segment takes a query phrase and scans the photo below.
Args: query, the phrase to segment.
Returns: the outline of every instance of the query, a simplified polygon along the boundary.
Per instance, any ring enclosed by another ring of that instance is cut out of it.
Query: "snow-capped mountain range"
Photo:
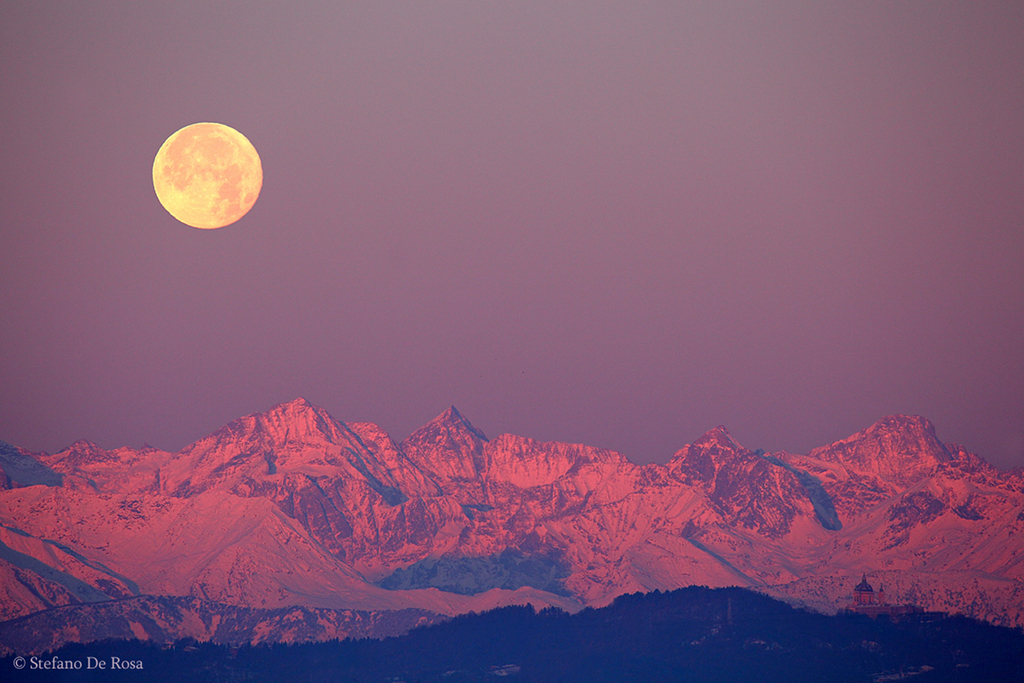
[[[1024,472],[1001,472],[957,445],[940,443],[930,422],[918,416],[891,416],[842,441],[802,454],[754,452],[736,443],[722,426],[679,450],[667,464],[635,465],[619,453],[581,445],[538,441],[506,434],[490,440],[453,407],[398,444],[372,423],[342,423],[302,398],[240,419],[176,453],[122,448],[108,451],[83,440],[56,454],[31,453],[0,442],[0,622],[0,633],[34,628],[74,609],[76,623],[123,603],[125,628],[138,637],[153,637],[153,618],[137,615],[163,598],[161,632],[211,637],[226,606],[272,615],[277,640],[308,637],[281,627],[282,608],[309,615],[323,610],[360,611],[363,628],[385,610],[413,610],[446,615],[518,603],[574,609],[605,605],[619,594],[694,585],[748,587],[829,612],[843,607],[861,574],[884,586],[890,599],[1020,627],[1024,621]],[[188,597],[189,608],[167,616],[167,599]],[[325,637],[345,635],[336,618]],[[82,638],[80,625],[62,639]]]

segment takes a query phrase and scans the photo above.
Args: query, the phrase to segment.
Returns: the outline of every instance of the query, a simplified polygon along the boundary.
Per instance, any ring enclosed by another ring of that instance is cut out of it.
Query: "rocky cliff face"
[[[1018,473],[1002,473],[956,445],[940,443],[931,424],[920,417],[892,416],[849,438],[803,455],[749,451],[718,426],[662,465],[637,466],[618,453],[575,444],[545,443],[507,434],[490,440],[453,407],[398,445],[375,424],[338,422],[323,410],[301,399],[240,419],[177,453],[128,449],[108,451],[82,441],[55,455],[26,453],[4,444],[0,454],[5,489],[0,494],[0,618],[12,619],[55,606],[96,604],[144,595],[181,596],[252,609],[312,608],[373,611],[415,608],[446,615],[523,601],[572,609],[605,604],[624,592],[702,585],[754,587],[824,608],[837,606],[863,572],[885,572],[893,586],[904,585],[929,609],[960,611],[1005,624],[1024,624],[1019,598],[1024,572],[1024,482]]]

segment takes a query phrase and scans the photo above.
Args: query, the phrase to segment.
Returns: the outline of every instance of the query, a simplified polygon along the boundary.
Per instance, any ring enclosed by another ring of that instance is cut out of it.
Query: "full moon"
[[[159,149],[153,164],[153,182],[156,195],[165,209],[178,220],[192,227],[203,229],[216,229],[234,223],[247,213],[257,200],[262,184],[262,166],[255,148],[241,133],[224,124],[203,122],[187,126],[172,134]]]

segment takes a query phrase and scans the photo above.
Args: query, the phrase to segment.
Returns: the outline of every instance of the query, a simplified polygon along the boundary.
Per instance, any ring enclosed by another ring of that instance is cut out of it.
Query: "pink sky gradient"
[[[55,451],[76,440],[177,450],[235,418],[302,395],[344,421],[375,421],[400,439],[453,404],[490,437],[503,432],[614,448],[639,463],[660,460],[722,423],[747,447],[802,452],[859,431],[887,413],[922,414],[936,423],[940,439],[958,442],[1001,467],[1024,465],[1024,6],[1019,2],[608,3],[604,2],[82,3],[15,0],[0,5],[0,439],[29,449]],[[170,133],[198,120],[226,123],[256,146],[265,168],[261,199],[241,222],[214,232],[177,224],[157,203],[149,174],[156,151]]]

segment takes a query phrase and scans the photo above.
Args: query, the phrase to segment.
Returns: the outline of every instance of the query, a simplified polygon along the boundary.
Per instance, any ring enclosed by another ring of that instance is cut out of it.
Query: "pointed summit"
[[[104,450],[97,444],[87,439],[78,439],[68,447],[65,451],[72,451],[89,452],[100,451]]]
[[[725,450],[736,451],[746,450],[733,439],[727,428],[723,425],[719,425],[702,435],[693,445],[704,449],[711,448],[717,448]]]
[[[433,422],[444,423],[464,429],[474,435],[482,441],[486,442],[488,439],[482,431],[478,429],[466,418],[459,412],[455,406],[451,406],[450,408],[436,418]]]
[[[66,449],[54,455],[54,459],[62,463],[64,467],[79,467],[90,464],[117,460],[116,455],[85,439],[79,439]]]
[[[688,477],[708,483],[712,482],[723,465],[749,452],[734,440],[726,427],[721,424],[705,433],[696,441],[677,452],[670,461],[669,466]]]
[[[471,424],[453,405],[429,423],[412,433],[400,446],[410,459],[422,469],[435,473],[443,479],[476,479],[483,467],[483,446],[488,440],[484,433]]]
[[[312,440],[334,442],[336,434],[344,428],[325,410],[300,397],[291,401],[276,405],[264,413],[256,413],[242,418],[228,425],[229,429],[236,425],[254,436],[259,436],[271,443],[280,444],[287,442]]]
[[[350,433],[343,424],[337,421],[324,410],[301,398],[279,404],[262,413],[254,413],[232,421],[218,431],[185,447],[179,453],[188,459],[196,461],[190,467],[197,467],[200,461],[207,465],[224,457],[234,457],[239,450],[262,462],[267,454],[290,448],[320,450],[328,444],[348,443]]]
[[[293,407],[297,409],[312,409],[316,407],[306,398],[300,396],[290,401],[278,404],[274,408],[285,407]]]
[[[321,413],[327,414],[323,409],[316,406],[303,397],[299,397],[290,401],[278,404],[263,413],[257,413],[252,415],[258,417],[263,417],[269,420],[285,420],[289,421],[302,420],[313,415]]]
[[[838,463],[858,473],[874,475],[886,482],[903,487],[909,486],[929,475],[941,464],[954,459],[945,445],[937,438],[933,424],[922,416],[892,415],[881,419],[866,429],[838,442],[812,450],[809,457]]]

